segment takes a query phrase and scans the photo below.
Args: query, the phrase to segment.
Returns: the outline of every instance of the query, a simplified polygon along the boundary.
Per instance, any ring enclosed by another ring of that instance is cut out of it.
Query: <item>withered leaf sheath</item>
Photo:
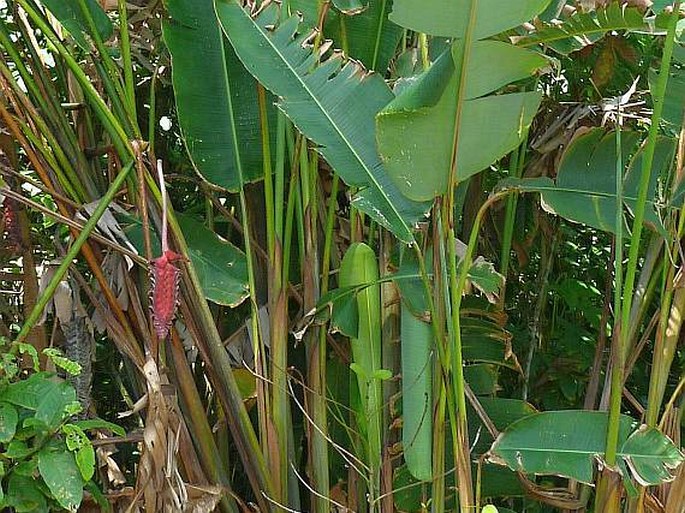
[[[6,197],[3,204],[3,212],[2,212],[5,230],[5,237],[7,249],[14,251],[18,251],[21,249],[22,243],[21,229],[18,218],[18,206],[15,200]]]
[[[154,329],[159,339],[165,338],[169,331],[176,312],[179,300],[179,290],[180,270],[177,263],[184,257],[170,250],[165,250],[162,255],[151,262],[151,304]]]

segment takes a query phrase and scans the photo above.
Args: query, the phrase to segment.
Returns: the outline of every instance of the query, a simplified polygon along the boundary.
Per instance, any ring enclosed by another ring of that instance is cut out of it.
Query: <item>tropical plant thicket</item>
[[[685,512],[685,474],[681,441],[685,363],[680,344],[685,302],[683,237],[685,233],[685,7],[680,1],[556,0],[130,0],[8,0],[0,3],[0,232],[0,507],[5,511],[369,512]]]

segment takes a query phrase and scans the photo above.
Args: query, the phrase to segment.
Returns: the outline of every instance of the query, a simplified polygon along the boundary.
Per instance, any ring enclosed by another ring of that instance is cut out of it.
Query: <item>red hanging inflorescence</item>
[[[151,279],[152,283],[151,300],[154,328],[158,338],[163,339],[168,333],[175,315],[179,299],[179,290],[180,270],[177,265],[184,257],[170,250],[166,250],[163,255],[151,261]]]

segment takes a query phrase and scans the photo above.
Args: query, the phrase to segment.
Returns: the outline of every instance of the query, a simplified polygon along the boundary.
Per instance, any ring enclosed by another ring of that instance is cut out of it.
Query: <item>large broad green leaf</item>
[[[673,471],[683,462],[683,455],[671,441],[656,429],[643,426],[631,435],[622,447],[621,452],[632,474],[640,485],[646,486],[659,484],[671,480],[673,476]]]
[[[261,178],[263,174],[259,117],[256,82],[240,62],[224,37],[216,19],[213,0],[170,0],[167,4],[170,19],[163,24],[164,38],[172,56],[172,75],[179,120],[185,144],[194,166],[205,179],[214,184],[235,192],[244,184]]]
[[[85,17],[77,1],[51,0],[42,0],[42,3],[55,17],[70,34],[79,46],[86,51],[90,51],[91,47],[87,40],[90,34],[90,29]],[[86,0],[85,4],[94,22],[99,35],[102,40],[107,40],[112,36],[113,28],[111,21],[105,12],[96,0]]]
[[[388,16],[392,4],[392,0],[369,0],[367,9],[363,12],[350,18],[339,19],[335,27],[335,34],[340,34],[338,40],[345,35],[348,43],[348,52],[352,58],[360,60],[368,69],[375,70],[382,74],[386,71],[401,38],[403,32],[402,28],[389,20]]]
[[[590,225],[596,228],[613,233],[615,229],[616,203],[616,169],[617,151],[615,133],[596,128],[574,139],[562,157],[556,181],[556,189],[542,192],[543,207],[549,211],[570,220]],[[659,178],[665,175],[672,161],[675,149],[675,139],[660,137],[657,141],[648,195],[649,208],[645,211],[645,222],[652,227],[664,231],[657,210],[660,201],[657,196],[658,182]],[[643,150],[637,148],[640,138],[639,134],[632,132],[623,132],[621,136],[622,148],[621,157],[624,164],[630,162],[624,182],[623,200],[628,209],[633,209],[637,200],[642,163]]]
[[[515,27],[530,20],[536,15],[544,10],[550,0],[452,0],[448,2],[441,0],[395,0],[390,19],[400,25],[418,32],[422,32],[437,36],[441,36],[461,38],[465,36],[470,24],[471,9],[476,9],[473,18],[474,30],[473,34],[475,39],[483,39]]]
[[[18,421],[18,414],[15,408],[10,404],[3,401],[0,405],[0,443],[7,443],[12,440],[15,434]]]
[[[499,371],[497,366],[493,364],[473,364],[465,367],[464,372],[465,381],[468,383],[472,391],[477,395],[491,395],[496,393],[499,387],[498,386]]]
[[[465,40],[457,40],[436,61],[430,69],[417,79],[377,116],[377,131],[378,147],[387,169],[396,185],[408,198],[417,201],[430,199],[445,192],[453,158],[456,166],[456,179],[461,181],[486,168],[518,145],[537,111],[541,97],[539,91],[485,96],[510,83],[523,79],[546,66],[546,61],[542,56],[502,42],[490,41],[477,41],[465,48]],[[452,153],[456,143],[456,158]]]
[[[39,487],[38,480],[13,472],[9,478],[7,492],[5,498],[4,506],[12,507],[16,513],[47,513],[48,509],[46,499],[44,494]]]
[[[76,392],[70,384],[66,382],[61,382],[51,389],[43,396],[39,400],[36,411],[35,418],[45,423],[49,428],[53,429],[57,428],[66,414],[67,407],[77,401]]]
[[[186,216],[178,216],[178,220],[187,243],[191,260],[196,271],[206,298],[218,304],[234,307],[243,302],[249,296],[249,289],[247,281],[247,264],[245,254],[236,247],[190,217]]]
[[[70,511],[77,511],[83,497],[83,490],[84,482],[73,455],[69,452],[52,450],[45,448],[38,455],[38,466],[41,476],[45,482],[53,496],[62,507]]]
[[[596,461],[604,454],[608,421],[608,413],[602,412],[573,410],[541,413],[526,417],[510,425],[498,438],[490,449],[490,461],[527,473],[562,476],[592,484]],[[626,464],[637,481],[644,484],[656,484],[672,479],[672,470],[682,463],[684,457],[669,439],[654,429],[636,429],[636,422],[628,416],[621,416],[619,434],[619,459]]]
[[[522,400],[498,397],[479,397],[478,399],[481,407],[497,430],[501,432],[514,422],[538,412],[530,403]],[[469,435],[471,439],[470,445],[472,448],[472,453],[479,456],[487,452],[494,440],[474,409],[469,405],[468,409]]]
[[[515,37],[514,41],[517,46],[531,46],[541,44],[547,45],[562,55],[566,55],[583,48],[596,42],[606,34],[615,31],[631,30],[652,31],[653,28],[637,8],[628,8],[618,2],[612,2],[606,7],[590,12],[577,11],[561,24],[547,25],[526,36]]]
[[[59,386],[59,382],[49,379],[47,373],[36,373],[26,379],[10,384],[5,391],[3,396],[3,400],[12,404],[32,410],[36,410],[42,398],[50,394],[52,390]]]
[[[343,13],[349,15],[356,15],[364,11],[369,5],[365,4],[358,0],[333,0],[334,7]]]
[[[487,363],[510,368],[514,370],[520,370],[520,365],[512,351],[511,342],[512,335],[494,322],[479,316],[462,313],[461,318],[462,342],[462,350],[464,360],[471,363]]]
[[[353,200],[354,205],[405,242],[412,242],[412,226],[425,212],[427,205],[409,201],[403,197],[386,174],[376,152],[374,140],[374,115],[394,97],[380,76],[366,73],[357,63],[345,60],[338,53],[317,65],[318,57],[307,44],[309,34],[299,34],[299,18],[293,17],[279,23],[279,7],[274,4],[268,5],[254,17],[244,10],[238,2],[230,0],[216,0],[216,9],[219,20],[238,56],[252,74],[268,89],[279,97],[278,106],[308,138],[318,145],[318,150],[347,184],[361,189]]]
[[[683,121],[683,117],[685,114],[685,71],[682,67],[678,68],[673,67],[670,75],[668,79],[663,108],[663,120],[673,125],[679,129]],[[650,88],[653,92],[657,82],[658,73],[650,73],[649,78]]]

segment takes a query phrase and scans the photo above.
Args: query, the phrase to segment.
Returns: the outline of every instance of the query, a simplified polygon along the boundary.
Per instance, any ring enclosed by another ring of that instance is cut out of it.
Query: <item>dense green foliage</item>
[[[288,0],[262,3],[238,0],[107,1],[15,0],[0,3],[0,166],[4,237],[0,249],[0,336],[5,337],[0,384],[0,500],[13,511],[75,510],[81,503],[121,511],[263,511],[455,512],[654,511],[676,513],[685,501],[681,428],[685,364],[679,345],[685,301],[682,266],[685,136],[685,10],[680,2],[527,0]]]

